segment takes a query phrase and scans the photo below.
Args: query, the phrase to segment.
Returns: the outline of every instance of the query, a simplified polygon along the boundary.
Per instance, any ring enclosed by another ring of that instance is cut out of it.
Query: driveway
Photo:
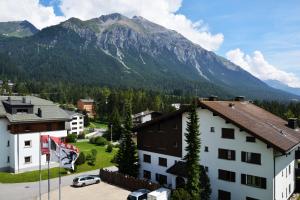
[[[24,183],[4,184],[0,183],[0,199],[19,200],[36,200],[36,196],[37,198],[39,194],[39,182],[30,182],[28,183]],[[99,175],[99,170],[95,170],[93,171],[85,172],[62,177],[61,179],[62,181],[62,187],[66,186],[70,186],[74,177],[84,174]],[[50,179],[51,190],[55,190],[58,189],[58,178],[53,178],[55,179]],[[42,194],[47,193],[48,189],[48,184],[47,180],[45,180],[41,182],[41,190]],[[3,197],[7,197],[8,198],[3,198]],[[61,199],[65,199],[67,198],[63,198]],[[52,200],[52,196],[51,199]]]
[[[101,182],[101,183],[84,187],[76,188],[69,186],[62,187],[61,195],[61,199],[64,200],[82,200],[86,199],[91,200],[125,200],[130,192],[130,191],[125,190],[112,185],[106,184],[108,183]],[[59,196],[58,190],[57,190],[50,192],[50,199],[53,200],[59,200]],[[42,200],[48,200],[48,198],[47,193],[42,195]]]

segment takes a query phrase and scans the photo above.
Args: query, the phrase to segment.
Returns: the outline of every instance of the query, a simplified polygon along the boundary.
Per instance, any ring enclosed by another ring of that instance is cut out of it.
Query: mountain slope
[[[165,28],[140,17],[128,18],[119,14],[110,14],[86,21],[72,18],[58,25],[46,28],[32,36],[24,38],[0,38],[0,54],[14,64],[20,75],[19,77],[53,82],[62,81],[85,84],[93,84],[123,87],[135,87],[171,91],[175,89],[203,96],[214,94],[223,97],[242,95],[253,98],[276,99],[290,99],[299,97],[272,88],[239,67],[212,52],[210,52],[191,42],[176,32]]]
[[[279,81],[275,80],[266,80],[265,82],[270,86],[274,88],[282,90],[286,92],[293,93],[291,94],[299,95],[300,97],[300,88],[296,88],[290,87],[287,85]]]
[[[39,31],[36,27],[29,22],[25,20],[26,21],[20,21],[4,22],[0,22],[0,35],[8,37],[25,37],[33,35]]]

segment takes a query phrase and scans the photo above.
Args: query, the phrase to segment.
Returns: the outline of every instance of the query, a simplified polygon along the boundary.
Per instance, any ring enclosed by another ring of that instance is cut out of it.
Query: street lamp
[[[111,143],[112,141],[112,129],[113,125],[112,124],[110,125],[111,129],[111,135],[110,133],[111,139]]]

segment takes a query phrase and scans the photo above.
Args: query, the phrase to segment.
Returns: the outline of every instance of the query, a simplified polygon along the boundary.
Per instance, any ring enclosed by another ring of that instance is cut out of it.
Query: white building
[[[83,114],[72,111],[66,110],[64,111],[68,114],[71,121],[67,121],[66,124],[66,128],[69,132],[68,133],[80,135],[78,134],[82,133],[84,130],[84,118]]]
[[[0,171],[10,171],[15,173],[38,169],[39,165],[40,135],[49,135],[57,137],[64,137],[68,134],[65,128],[65,122],[69,120],[68,116],[65,112],[52,102],[31,96],[23,96],[25,97],[15,96],[8,97],[6,96],[1,96],[0,99]],[[41,158],[42,165],[45,166],[46,162],[46,157],[44,154]]]
[[[296,184],[295,171],[297,171],[297,160],[299,153],[300,132],[295,127],[295,119],[287,122],[276,116],[252,104],[241,99],[236,99],[239,101],[199,101],[197,111],[199,118],[201,137],[201,159],[200,164],[205,167],[210,180],[212,190],[211,199],[231,200],[286,200],[291,196],[295,189]],[[163,183],[166,186],[173,188],[185,181],[186,173],[183,158],[186,153],[185,149],[186,145],[184,134],[186,130],[188,112],[188,108],[184,108],[151,121],[136,127],[137,134],[139,160],[140,164],[140,177]]]
[[[132,114],[133,124],[136,125],[141,124],[151,120],[159,116],[161,116],[161,113],[159,112],[147,110],[133,115]]]

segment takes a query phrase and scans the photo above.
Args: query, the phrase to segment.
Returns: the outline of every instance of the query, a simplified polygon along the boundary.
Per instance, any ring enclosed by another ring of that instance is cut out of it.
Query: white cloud
[[[196,22],[193,22],[184,15],[176,13],[180,8],[182,4],[182,0],[102,0],[86,0],[82,1],[66,0],[60,0],[60,7],[64,16],[56,16],[52,7],[47,7],[39,4],[39,0],[0,0],[0,21],[23,20],[25,19],[31,22],[39,28],[56,24],[71,17],[75,17],[84,20],[101,16],[102,15],[117,12],[130,17],[135,16],[141,16],[149,20],[173,30],[177,31],[190,40],[208,50],[217,50],[223,42],[224,38],[222,33],[214,34],[210,33],[207,25],[206,25],[200,20]]]
[[[291,87],[300,87],[300,80],[295,74],[286,72],[277,68],[266,61],[263,55],[260,51],[254,51],[252,55],[248,55],[243,52],[239,49],[236,49],[229,51],[226,53],[226,57],[231,61],[237,65],[238,65],[253,75],[262,80],[276,80],[286,84]]]
[[[39,0],[1,0],[0,3],[0,21],[16,21],[27,20],[34,24],[36,27],[40,29],[46,26],[56,24],[65,19],[64,17],[59,17],[54,14],[54,11],[52,7],[46,7],[40,4],[39,5]]]

